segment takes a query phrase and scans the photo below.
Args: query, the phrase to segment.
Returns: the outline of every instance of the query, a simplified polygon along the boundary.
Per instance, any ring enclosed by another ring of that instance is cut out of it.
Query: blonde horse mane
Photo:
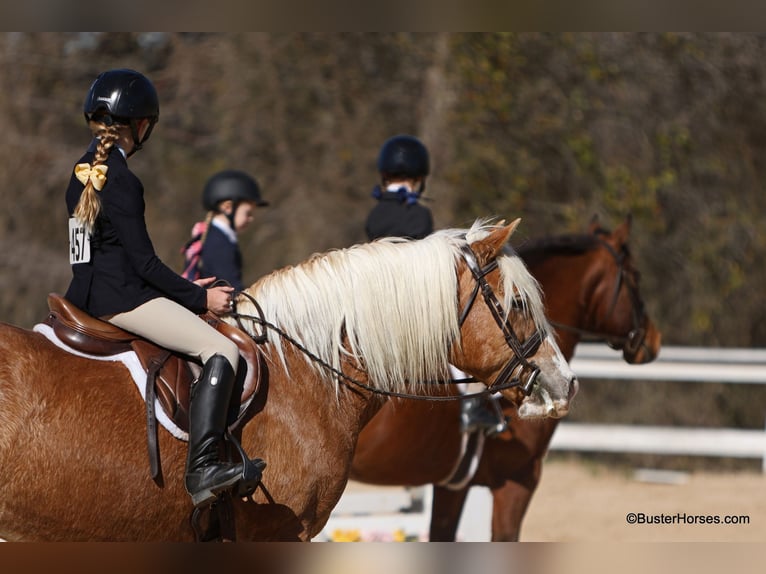
[[[493,227],[486,221],[478,219],[471,229],[444,229],[418,241],[389,238],[314,255],[302,263],[278,270],[262,278],[245,291],[257,300],[267,321],[277,326],[326,363],[340,370],[342,356],[349,356],[366,370],[370,385],[383,391],[403,392],[407,384],[448,378],[448,358],[450,345],[459,341],[456,267],[461,258],[461,246],[485,237]],[[504,308],[509,309],[512,298],[521,299],[538,328],[547,332],[539,286],[517,255],[501,255],[498,262],[504,282]],[[268,338],[286,368],[282,337],[269,328]],[[241,314],[255,314],[254,305],[244,298],[239,298],[238,309]],[[323,377],[337,381],[336,375],[307,358]]]

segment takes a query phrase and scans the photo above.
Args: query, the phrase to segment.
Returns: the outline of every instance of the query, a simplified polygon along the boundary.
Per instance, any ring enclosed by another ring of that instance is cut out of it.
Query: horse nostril
[[[554,418],[558,418],[557,416],[557,412],[556,408],[552,405],[551,406],[547,408],[546,415],[548,417]]]
[[[579,383],[576,377],[573,377],[570,381],[569,385],[568,400],[570,401],[574,398],[577,393],[579,389]]]

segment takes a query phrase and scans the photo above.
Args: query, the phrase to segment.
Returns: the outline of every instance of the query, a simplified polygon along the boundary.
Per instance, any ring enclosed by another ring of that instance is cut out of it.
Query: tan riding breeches
[[[215,354],[220,354],[226,357],[236,372],[239,359],[239,351],[236,344],[185,307],[167,298],[156,298],[128,312],[117,314],[110,318],[109,322],[121,328],[141,336],[165,348],[198,358],[204,363]]]

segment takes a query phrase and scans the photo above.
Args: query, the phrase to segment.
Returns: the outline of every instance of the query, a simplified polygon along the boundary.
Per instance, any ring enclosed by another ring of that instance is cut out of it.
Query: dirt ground
[[[766,542],[766,474],[748,473],[723,474],[695,472],[679,476],[657,475],[653,481],[638,480],[634,472],[611,470],[605,467],[572,462],[548,461],[545,465],[541,483],[530,505],[521,533],[521,541],[595,542],[602,541],[637,542],[680,542],[707,541],[730,542]],[[749,516],[749,523],[723,524],[725,516]],[[628,524],[628,513],[647,515],[644,523]],[[719,525],[701,522],[719,517]],[[661,482],[669,478],[680,478],[679,483]],[[680,520],[685,514],[686,522]]]

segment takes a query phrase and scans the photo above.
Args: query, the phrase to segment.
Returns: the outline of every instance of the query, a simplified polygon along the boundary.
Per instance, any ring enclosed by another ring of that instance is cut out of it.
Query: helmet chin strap
[[[131,119],[130,124],[131,132],[134,145],[133,149],[128,154],[127,152],[126,157],[131,157],[136,152],[142,149],[143,145],[149,138],[154,126],[155,122],[149,120],[149,124],[142,140],[139,138],[138,127],[138,121],[134,119]]]
[[[134,145],[130,152],[126,153],[126,157],[130,157],[142,148],[142,141],[140,141],[138,132],[138,128],[136,120],[131,120],[130,123],[131,133]]]
[[[230,224],[232,230],[236,231],[235,224],[235,218],[236,214],[240,201],[232,200],[232,208],[230,213],[226,214]]]

